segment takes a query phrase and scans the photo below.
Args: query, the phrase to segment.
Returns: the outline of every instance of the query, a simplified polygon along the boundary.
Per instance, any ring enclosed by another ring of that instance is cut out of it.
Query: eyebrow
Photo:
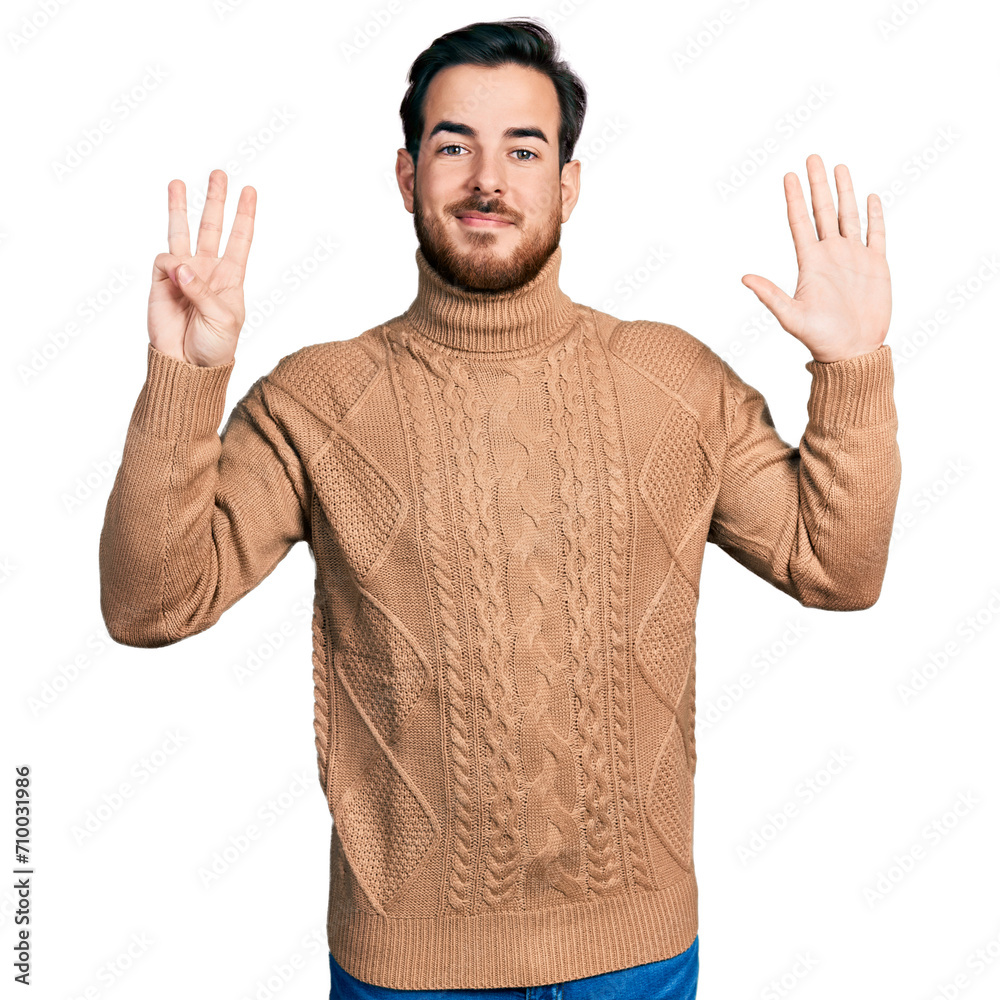
[[[478,131],[469,125],[448,120],[441,120],[436,123],[430,132],[428,138],[432,137],[439,132],[448,132],[468,136],[472,138],[478,138]],[[535,137],[548,144],[548,140],[545,134],[540,128],[530,126],[526,127],[510,127],[504,130],[502,137],[506,139]]]

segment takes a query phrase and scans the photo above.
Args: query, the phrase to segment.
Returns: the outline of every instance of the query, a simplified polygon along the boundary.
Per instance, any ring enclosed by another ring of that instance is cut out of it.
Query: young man
[[[863,242],[847,168],[838,169],[839,220],[819,156],[807,159],[816,231],[794,174],[785,175],[788,215],[800,271],[794,299],[754,274],[743,280],[812,353],[808,422],[798,449],[778,437],[764,399],[696,337],[666,322],[623,321],[572,300],[559,288],[560,233],[579,197],[580,163],[570,158],[582,125],[586,94],[539,23],[521,20],[471,25],[437,39],[412,65],[395,172],[418,236],[416,297],[405,312],[352,338],[301,347],[254,383],[217,434],[244,314],[242,281],[253,230],[255,191],[244,187],[224,257],[217,258],[227,177],[214,170],[194,256],[189,247],[184,184],[169,184],[169,252],[156,257],[149,307],[148,375],[133,412],[100,543],[101,604],[110,635],[123,644],[158,647],[203,631],[273,570],[295,542],[305,540],[316,558],[313,668],[319,777],[333,817],[328,928],[332,975],[341,995],[377,995],[365,985],[415,991],[566,985],[566,997],[673,988],[672,997],[693,997],[697,975],[697,887],[692,857],[695,690],[694,627],[702,556],[708,540],[805,606],[844,611],[868,608],[880,595],[900,477],[888,328],[891,299],[879,200],[869,196],[867,244]]]

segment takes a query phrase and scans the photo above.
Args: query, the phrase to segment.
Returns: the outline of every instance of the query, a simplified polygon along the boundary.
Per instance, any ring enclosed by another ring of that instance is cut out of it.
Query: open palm
[[[874,194],[869,195],[867,245],[862,241],[860,222],[848,168],[842,164],[834,169],[840,210],[835,209],[821,158],[813,153],[806,161],[816,228],[811,223],[797,175],[790,171],[784,179],[788,215],[799,271],[795,294],[791,297],[767,279],[750,273],[741,279],[777,317],[781,326],[808,347],[817,361],[836,361],[875,350],[882,344],[888,331],[891,311],[891,283],[885,253],[885,230],[880,199]]]
[[[147,323],[150,341],[156,349],[181,361],[201,366],[212,366],[232,362],[245,315],[243,279],[253,233],[256,192],[250,185],[242,189],[236,215],[224,255],[218,256],[228,178],[223,170],[212,170],[198,235],[197,251],[191,255],[184,182],[174,179],[168,186],[168,253],[161,253],[155,258],[148,304]],[[194,275],[187,283],[183,282],[186,267]]]

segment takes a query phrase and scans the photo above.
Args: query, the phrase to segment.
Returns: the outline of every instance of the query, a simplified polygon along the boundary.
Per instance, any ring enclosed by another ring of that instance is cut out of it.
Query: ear
[[[397,152],[397,158],[395,170],[398,185],[406,210],[412,214],[414,210],[414,203],[413,192],[415,181],[415,164],[409,152],[404,148],[399,148]]]
[[[568,221],[579,197],[580,189],[581,160],[571,160],[564,164],[561,175],[562,222],[564,223]]]

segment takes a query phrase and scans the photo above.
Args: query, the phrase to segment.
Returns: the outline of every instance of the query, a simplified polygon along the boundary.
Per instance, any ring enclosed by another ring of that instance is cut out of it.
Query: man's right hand
[[[256,192],[250,185],[242,188],[235,218],[224,256],[218,257],[228,176],[219,168],[210,173],[208,193],[199,229],[197,251],[191,256],[184,181],[174,179],[168,185],[168,252],[157,255],[154,262],[147,317],[149,340],[156,349],[181,361],[205,367],[226,364],[234,359],[237,340],[245,318],[243,279],[253,233]],[[185,273],[193,276],[184,283]]]

